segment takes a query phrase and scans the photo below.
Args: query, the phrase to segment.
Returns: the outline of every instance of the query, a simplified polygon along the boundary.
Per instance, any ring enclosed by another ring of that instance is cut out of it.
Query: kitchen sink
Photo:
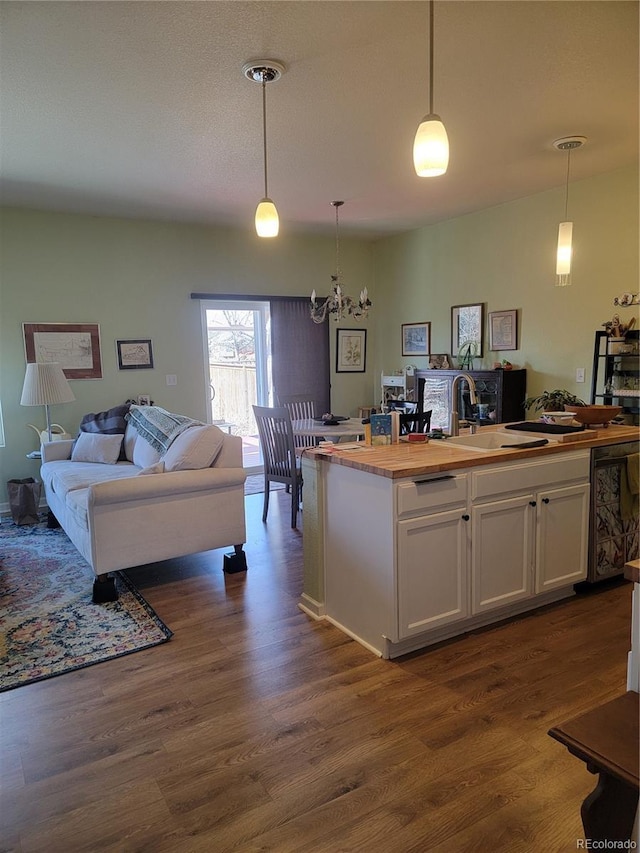
[[[496,451],[496,450],[512,448],[522,445],[526,445],[546,441],[537,437],[529,436],[521,436],[506,434],[503,432],[488,432],[486,433],[478,433],[474,435],[466,435],[451,437],[446,439],[446,446],[453,445],[465,449],[483,452]],[[553,443],[549,439],[548,443]]]

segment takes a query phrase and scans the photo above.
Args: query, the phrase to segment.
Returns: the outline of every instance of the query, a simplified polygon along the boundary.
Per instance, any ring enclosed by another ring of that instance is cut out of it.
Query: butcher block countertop
[[[480,452],[451,444],[444,440],[431,440],[427,443],[417,443],[401,442],[394,446],[375,447],[363,445],[361,449],[353,450],[343,449],[337,444],[330,450],[319,447],[305,453],[338,464],[393,479],[416,476],[523,459],[531,459],[574,450],[581,450],[640,439],[640,427],[610,425],[603,428],[591,427],[588,431],[593,437],[585,438],[584,433],[574,433],[581,438],[568,442],[565,434],[561,443],[553,443],[554,436],[548,436],[550,443],[541,447]],[[482,427],[478,432],[497,432],[500,428],[495,426]],[[530,435],[532,440],[536,437],[532,433],[517,432],[521,436]],[[505,441],[514,433],[505,433]]]

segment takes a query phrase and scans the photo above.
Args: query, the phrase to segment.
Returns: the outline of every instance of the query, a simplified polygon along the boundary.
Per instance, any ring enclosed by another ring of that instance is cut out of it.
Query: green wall
[[[270,295],[306,295],[313,289],[327,294],[335,262],[334,237],[285,233],[275,241],[260,241],[249,227],[245,230],[6,209],[0,219],[0,397],[4,415],[6,447],[0,449],[0,506],[7,478],[37,475],[37,464],[24,458],[35,446],[35,435],[25,424],[44,426],[44,412],[19,406],[24,370],[22,322],[99,322],[104,379],[72,382],[77,402],[52,408],[52,417],[73,433],[84,413],[101,410],[141,393],[149,393],[158,404],[200,419],[206,417],[205,380],[199,302],[189,299],[191,292]],[[401,356],[401,323],[431,321],[432,352],[450,352],[450,306],[483,301],[488,311],[519,309],[520,350],[486,356],[474,366],[488,366],[501,356],[528,370],[528,393],[535,394],[546,388],[564,387],[581,396],[589,396],[594,332],[614,313],[613,296],[638,289],[638,169],[628,168],[571,184],[570,216],[574,223],[573,286],[554,288],[557,224],[564,212],[564,187],[373,243],[341,238],[341,262],[348,291],[355,294],[367,283],[374,305],[368,324],[367,373],[332,376],[332,410],[346,414],[380,399],[380,371],[390,372],[411,362]],[[117,371],[115,339],[152,338],[155,364],[153,371]],[[586,384],[575,384],[575,368],[586,367]],[[335,358],[335,323],[331,322],[332,370]],[[166,387],[165,375],[178,375],[176,387]],[[634,309],[619,309],[624,321],[634,314]],[[427,358],[414,358],[411,363],[427,367]]]
[[[564,187],[380,241],[375,249],[375,371],[388,373],[409,363],[427,368],[428,358],[401,358],[401,323],[431,321],[431,352],[451,354],[451,305],[484,303],[487,311],[518,309],[519,320],[519,350],[511,352],[489,353],[487,340],[483,359],[475,359],[475,368],[487,367],[504,357],[519,367],[527,368],[528,394],[536,394],[547,388],[563,387],[584,398],[590,395],[594,334],[617,311],[626,322],[640,307],[614,309],[613,297],[627,291],[639,291],[638,246],[638,169],[627,168],[571,184],[569,214],[574,223],[572,286],[555,288],[555,248],[558,222],[564,215]],[[575,369],[586,368],[586,383],[575,384]]]
[[[5,208],[0,219],[1,260],[0,321],[0,396],[4,418],[6,446],[0,449],[0,506],[4,500],[6,479],[38,475],[38,464],[26,459],[26,453],[36,448],[36,435],[25,424],[45,425],[44,410],[19,406],[25,367],[22,322],[94,322],[100,325],[103,379],[71,382],[76,402],[52,407],[52,419],[74,433],[84,413],[103,410],[145,392],[167,409],[202,419],[206,417],[205,375],[199,301],[190,299],[191,292],[307,296],[314,287],[319,294],[328,293],[335,264],[335,237],[284,234],[275,241],[259,240],[251,229],[244,230],[84,216]],[[372,245],[363,241],[341,238],[341,263],[347,285],[356,293],[366,283],[372,293]],[[335,411],[352,410],[369,398],[374,373],[334,375],[331,403]],[[115,343],[117,339],[152,338],[155,369],[118,371]],[[166,386],[166,374],[177,375],[177,387]],[[330,327],[333,367],[336,323]]]

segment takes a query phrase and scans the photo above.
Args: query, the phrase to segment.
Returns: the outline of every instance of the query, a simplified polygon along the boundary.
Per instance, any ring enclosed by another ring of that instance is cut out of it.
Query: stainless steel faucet
[[[455,436],[459,435],[458,389],[459,382],[464,379],[468,383],[470,394],[470,400],[473,405],[477,404],[477,395],[475,381],[468,373],[459,373],[454,378],[452,383],[451,392],[452,397],[448,431],[450,436]]]

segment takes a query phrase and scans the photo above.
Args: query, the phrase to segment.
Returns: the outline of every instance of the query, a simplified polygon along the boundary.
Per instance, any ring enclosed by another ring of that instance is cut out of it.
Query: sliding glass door
[[[202,324],[208,361],[206,372],[206,390],[211,422],[220,424],[243,438],[243,465],[247,468],[261,470],[262,463],[252,405],[271,405],[273,400],[271,381],[270,311],[268,302],[211,300],[202,302]]]

